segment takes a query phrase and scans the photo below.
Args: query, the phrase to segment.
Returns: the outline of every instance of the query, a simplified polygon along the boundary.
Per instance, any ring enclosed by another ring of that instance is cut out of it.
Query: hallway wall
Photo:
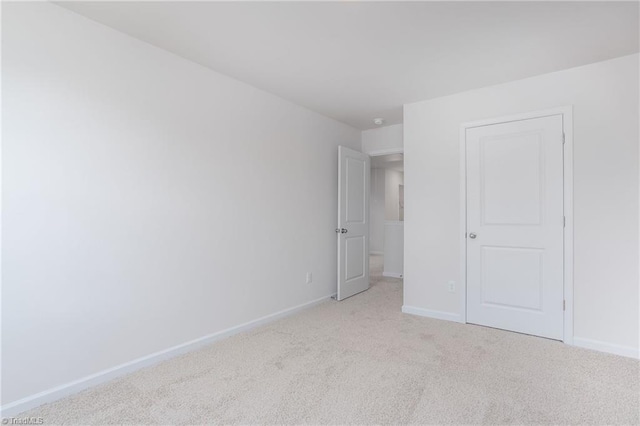
[[[370,218],[370,253],[377,254],[382,254],[384,247],[384,239],[385,203],[385,189],[386,191],[385,169],[379,168],[371,169],[371,177]]]

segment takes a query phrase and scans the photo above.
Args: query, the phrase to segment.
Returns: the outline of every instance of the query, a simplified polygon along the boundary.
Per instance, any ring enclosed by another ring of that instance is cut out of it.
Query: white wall
[[[443,314],[455,320],[464,310],[459,294],[448,293],[446,285],[450,279],[461,283],[459,197],[459,125],[464,122],[569,105],[574,105],[574,217],[575,221],[574,320],[575,343],[626,354],[638,353],[638,286],[638,205],[639,159],[638,54],[501,85],[407,105],[404,110],[406,200],[405,217],[405,266],[404,305]]]
[[[402,150],[403,144],[403,124],[398,124],[362,131],[362,152],[367,153],[367,154],[376,151],[383,151],[398,152],[398,150]]]
[[[403,256],[404,234],[404,226],[403,222],[397,221],[386,221],[384,225],[384,244],[383,275],[386,276],[400,278],[403,273]]]
[[[385,210],[385,169],[381,168],[371,169],[371,182],[370,189],[371,193],[370,200],[370,242],[369,247],[370,253],[377,254],[382,254],[384,247],[384,232]]]
[[[399,196],[399,185],[404,184],[404,173],[398,170],[388,169],[385,174],[385,220],[390,221],[400,221]]]
[[[359,150],[361,132],[117,32],[50,3],[3,3],[3,200],[2,377],[3,405],[131,360],[224,329],[335,293],[335,240],[338,143]],[[313,271],[314,284],[305,285],[305,272]]]

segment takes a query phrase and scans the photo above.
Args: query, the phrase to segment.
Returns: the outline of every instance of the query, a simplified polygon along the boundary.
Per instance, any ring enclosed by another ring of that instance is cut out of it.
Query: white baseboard
[[[433,310],[404,305],[402,307],[402,312],[405,313],[420,316],[442,320],[451,321],[461,323],[463,322],[461,316],[458,314],[447,312]]]
[[[584,338],[574,336],[573,341],[573,346],[599,351],[632,358],[639,359],[640,357],[640,353],[639,349],[596,340]]]
[[[402,273],[390,272],[384,271],[382,275],[385,277],[400,278],[402,278]]]
[[[253,320],[249,322],[198,338],[190,341],[131,361],[56,387],[23,398],[7,404],[0,408],[1,417],[13,416],[25,411],[60,399],[141,369],[158,363],[182,354],[193,351],[217,341],[291,315],[326,301],[335,296],[333,294]]]
[[[372,255],[382,255],[385,253],[382,251],[370,251],[369,254]]]

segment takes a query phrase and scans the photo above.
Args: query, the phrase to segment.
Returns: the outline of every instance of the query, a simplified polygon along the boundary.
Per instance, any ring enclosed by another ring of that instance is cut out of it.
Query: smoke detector
[[[384,124],[385,120],[382,118],[374,118],[373,121],[374,124],[380,126]]]

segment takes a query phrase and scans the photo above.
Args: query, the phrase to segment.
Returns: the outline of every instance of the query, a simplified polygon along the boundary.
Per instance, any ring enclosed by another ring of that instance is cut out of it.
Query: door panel
[[[366,164],[364,161],[347,156],[345,159],[346,165],[346,198],[345,196],[346,209],[345,224],[362,224],[365,220],[365,204],[367,199],[365,196],[366,173],[365,168]]]
[[[529,134],[517,134],[499,138],[487,138],[480,141],[481,155],[480,173],[483,220],[484,224],[501,225],[509,224],[528,225],[539,225],[541,210],[541,194],[543,187],[543,166],[540,153],[542,145],[538,132]]]
[[[486,306],[510,307],[516,309],[524,309],[542,311],[542,278],[543,250],[537,249],[501,247],[484,247],[482,249],[482,270],[483,276],[481,281],[482,289],[482,304]],[[514,286],[513,282],[518,282],[518,287]],[[502,267],[509,264],[508,268]]]
[[[558,115],[467,129],[466,139],[467,195],[467,322],[557,339],[563,338],[563,167],[562,116]]]
[[[368,254],[369,234],[369,196],[370,174],[370,161],[368,155],[340,146],[339,150],[339,163],[338,226],[337,230],[338,242],[338,273],[337,300],[342,300],[369,288],[369,258]]]
[[[364,277],[365,271],[364,253],[365,249],[365,238],[362,236],[345,236],[345,258],[349,260],[346,265],[346,274],[344,278],[346,282],[355,279]]]

